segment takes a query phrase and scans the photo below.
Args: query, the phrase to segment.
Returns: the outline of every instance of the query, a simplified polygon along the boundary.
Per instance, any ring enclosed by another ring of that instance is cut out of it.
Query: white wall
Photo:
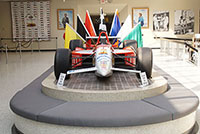
[[[128,13],[128,7],[127,3],[121,11],[120,10],[119,16],[121,24],[123,22],[124,22],[129,14]],[[131,15],[131,14],[130,13],[130,15]]]
[[[56,37],[54,36],[58,37],[58,45],[59,47],[63,47],[64,41],[62,37],[64,30],[57,30],[57,9],[74,9],[74,15],[75,13],[74,20],[76,25],[76,14],[79,13],[83,21],[85,20],[85,10],[89,10],[90,14],[99,14],[99,8],[103,6],[105,13],[114,13],[116,8],[118,8],[120,13],[120,21],[123,22],[129,13],[130,14],[132,15],[132,8],[135,7],[149,7],[149,29],[143,29],[142,31],[144,35],[144,45],[147,46],[153,47],[157,47],[157,45],[154,45],[155,40],[152,38],[155,36],[179,37],[192,37],[192,35],[176,36],[173,34],[174,26],[174,10],[185,9],[193,9],[195,13],[195,33],[199,33],[199,10],[200,0],[123,0],[123,2],[120,0],[115,0],[110,4],[100,5],[98,0],[66,0],[66,2],[63,2],[63,0],[51,0],[51,36]],[[9,2],[0,2],[0,37],[12,37],[11,19],[10,4]],[[153,24],[152,15],[154,11],[169,11],[170,13],[170,24],[169,28],[170,28],[169,32],[153,32]],[[51,42],[40,43],[43,45],[41,47],[45,49],[50,49],[55,47],[55,41],[51,41]],[[8,44],[12,45],[11,43]]]

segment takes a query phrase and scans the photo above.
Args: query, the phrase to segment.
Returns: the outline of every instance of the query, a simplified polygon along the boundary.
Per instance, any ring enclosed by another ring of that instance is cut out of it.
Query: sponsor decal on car
[[[99,55],[104,54],[108,54],[106,49],[102,49],[99,53]]]
[[[104,60],[100,62],[100,65],[102,69],[106,69],[108,63],[109,62]]]
[[[98,56],[97,57],[97,62],[101,61],[103,59],[112,59],[107,55],[100,55]]]

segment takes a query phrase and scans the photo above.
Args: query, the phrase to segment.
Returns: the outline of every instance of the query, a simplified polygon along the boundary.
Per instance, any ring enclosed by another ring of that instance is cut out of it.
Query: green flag
[[[141,24],[138,24],[137,26],[133,28],[133,30],[128,34],[129,35],[125,37],[122,41],[123,42],[126,40],[136,40],[138,44],[138,48],[141,47],[143,47],[142,33],[141,30]]]

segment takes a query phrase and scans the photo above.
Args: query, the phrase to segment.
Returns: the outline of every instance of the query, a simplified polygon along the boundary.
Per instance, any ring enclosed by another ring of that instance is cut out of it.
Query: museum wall
[[[85,20],[85,11],[86,9],[90,11],[90,14],[99,14],[99,8],[103,6],[105,13],[114,13],[116,8],[119,8],[120,21],[123,22],[129,13],[132,15],[132,7],[149,7],[149,29],[143,29],[142,31],[144,35],[144,46],[159,47],[157,43],[153,38],[154,36],[177,37],[192,37],[192,35],[186,35],[178,36],[174,35],[174,10],[187,9],[193,9],[195,14],[195,33],[199,33],[199,20],[200,0],[123,0],[123,4],[121,0],[112,0],[112,2],[104,5],[99,4],[99,0],[67,0],[64,2],[61,0],[51,0],[51,37],[58,37],[58,47],[64,47],[64,41],[62,37],[64,30],[57,30],[57,9],[74,9],[74,21],[76,27],[76,14],[79,13],[83,21]],[[10,8],[10,2],[0,2],[0,37],[12,37],[11,15]],[[169,32],[153,32],[153,19],[152,14],[156,11],[169,11],[170,13],[169,20],[170,18]],[[55,40],[40,43],[42,49],[51,49],[55,48]],[[15,44],[7,42],[10,47]],[[37,49],[37,43],[33,46]]]
[[[12,30],[11,23],[11,16],[10,7],[10,3],[8,2],[0,2],[0,37],[11,37]]]

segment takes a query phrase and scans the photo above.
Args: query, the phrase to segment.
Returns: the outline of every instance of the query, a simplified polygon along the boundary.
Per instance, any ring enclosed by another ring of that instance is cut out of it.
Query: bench
[[[45,95],[41,92],[42,87],[41,83],[49,74],[53,72],[53,67],[49,69],[36,79],[23,89],[14,95],[10,102],[10,107],[12,111],[16,114],[25,118],[40,122],[43,122],[52,124],[72,126],[89,127],[120,127],[135,126],[151,124],[159,123],[174,120],[183,117],[188,114],[194,112],[197,108],[199,104],[198,97],[192,92],[184,87],[169,75],[164,72],[158,68],[155,69],[163,76],[168,79],[169,85],[169,90],[161,95],[143,99],[143,100],[128,101],[122,102],[69,102],[52,98]]]

